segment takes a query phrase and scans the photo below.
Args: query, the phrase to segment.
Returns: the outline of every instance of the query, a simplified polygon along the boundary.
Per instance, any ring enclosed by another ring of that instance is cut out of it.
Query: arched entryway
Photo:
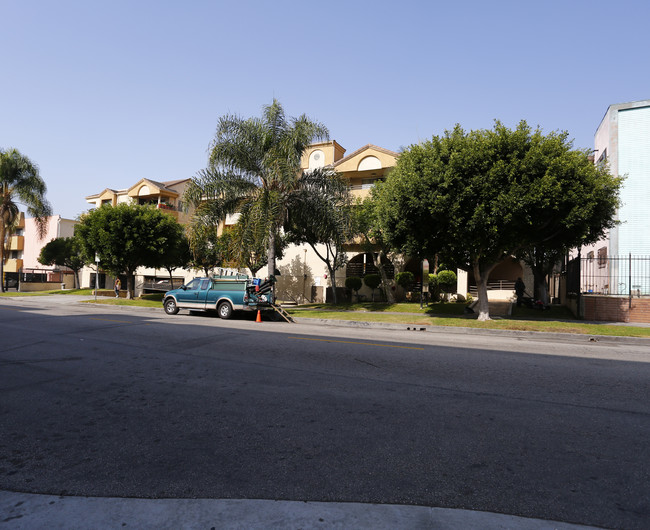
[[[356,255],[349,260],[346,267],[346,277],[358,277],[362,278],[368,274],[379,274],[379,271],[375,265],[371,253],[363,253]],[[386,257],[382,257],[382,263],[388,279],[394,279],[394,266]]]
[[[524,276],[524,271],[519,261],[511,257],[503,261],[492,270],[489,276],[488,283],[488,291],[499,291],[505,294],[514,292],[514,285],[517,279]],[[477,287],[473,272],[471,269],[468,273],[469,292],[475,297],[477,296]]]

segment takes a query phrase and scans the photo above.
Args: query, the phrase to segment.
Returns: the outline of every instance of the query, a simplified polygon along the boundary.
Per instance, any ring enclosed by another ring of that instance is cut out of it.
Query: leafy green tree
[[[318,182],[319,187],[328,188],[331,180],[328,174],[319,170],[307,173],[300,172],[301,155],[307,146],[317,140],[327,138],[327,128],[303,115],[298,118],[287,118],[280,103],[275,99],[271,105],[265,106],[261,118],[244,119],[235,115],[226,115],[219,119],[216,134],[211,146],[209,167],[199,172],[186,192],[186,199],[196,206],[198,214],[212,217],[215,221],[225,219],[227,214],[239,213],[241,244],[244,248],[255,249],[262,243],[267,249],[268,276],[274,275],[276,268],[276,250],[280,232],[286,223],[288,211],[298,211],[305,208],[303,189]]]
[[[177,223],[178,227],[176,237],[171,241],[166,250],[161,261],[161,267],[168,271],[170,280],[171,289],[174,289],[173,276],[173,271],[179,268],[186,268],[190,264],[192,257],[188,240],[181,225]]]
[[[379,205],[382,195],[377,192],[383,183],[379,182],[371,189],[371,195],[364,200],[357,202],[353,210],[355,235],[360,236],[364,251],[372,256],[373,262],[378,271],[381,278],[381,283],[384,287],[385,298],[390,304],[395,302],[394,288],[395,281],[389,279],[385,266],[386,262],[396,263],[400,251],[391,246],[384,232],[382,223],[378,220]]]
[[[224,266],[230,255],[230,242],[228,237],[219,237],[218,225],[205,218],[199,221],[196,217],[188,232],[189,247],[191,252],[190,267],[204,271],[205,276],[209,276],[211,271],[215,268]]]
[[[619,193],[623,179],[611,176],[605,166],[594,166],[588,158],[588,152],[572,150],[565,132],[545,142],[545,151],[539,155],[539,163],[548,166],[544,178],[531,182],[530,192],[535,198],[528,214],[534,219],[534,239],[530,245],[516,253],[531,269],[534,277],[534,292],[545,305],[549,302],[547,280],[554,267],[570,249],[593,243],[602,238],[607,229],[614,227],[615,212],[619,205]]]
[[[231,258],[234,264],[239,267],[248,268],[254,278],[257,275],[258,271],[268,264],[268,257],[266,243],[262,240],[251,240],[245,245],[241,244],[244,239],[243,229],[240,225],[235,224],[227,229],[230,239],[229,246]],[[285,247],[287,243],[286,238],[283,234],[279,234],[276,238],[275,242],[276,246],[275,253],[276,259],[282,259]]]
[[[79,272],[89,260],[84,254],[81,243],[77,237],[60,237],[50,241],[42,248],[38,258],[39,263],[50,266],[53,265],[67,267],[73,271],[75,288],[80,288]]]
[[[79,223],[76,227],[75,234],[79,239],[86,256],[100,255],[101,267],[116,276],[127,274],[127,298],[132,298],[134,286],[133,276],[137,268],[141,266],[159,268],[163,266],[167,250],[175,246],[180,233],[177,221],[169,214],[155,208],[133,204],[119,204],[115,206],[106,205],[82,215]]]
[[[301,208],[289,211],[286,227],[288,242],[300,244],[307,243],[319,259],[325,263],[329,273],[333,304],[337,303],[336,274],[347,262],[347,257],[343,249],[344,244],[353,236],[353,228],[352,209],[347,184],[342,177],[334,172],[325,171],[316,175],[310,172],[303,175],[304,182],[301,188],[296,191],[296,197],[300,197]],[[321,187],[321,175],[326,175],[329,181],[327,186]]]
[[[46,186],[39,173],[38,167],[28,158],[15,149],[0,150],[0,292],[4,292],[4,263],[6,259],[6,245],[9,237],[13,232],[19,217],[18,201],[27,207],[27,214],[35,219],[39,238],[43,239],[46,229],[46,218],[51,215],[51,208],[45,197],[46,191]]]
[[[390,173],[382,191],[380,219],[392,245],[409,254],[435,255],[439,251],[449,263],[473,270],[479,294],[479,320],[489,320],[487,285],[490,272],[504,259],[539,245],[551,216],[544,211],[549,207],[565,223],[583,233],[597,233],[612,225],[620,180],[611,176],[606,169],[591,164],[586,151],[573,151],[566,133],[552,133],[545,136],[539,129],[533,130],[523,121],[512,131],[497,121],[493,129],[465,132],[460,126],[422,144],[412,146],[400,155],[396,168]],[[584,203],[585,194],[575,195],[575,180],[579,175],[580,186],[596,187],[588,202]],[[600,212],[599,216],[589,216],[590,222],[570,224],[567,217],[585,215],[590,209]],[[557,201],[563,195],[566,206],[572,202],[574,209],[565,207],[555,210]]]

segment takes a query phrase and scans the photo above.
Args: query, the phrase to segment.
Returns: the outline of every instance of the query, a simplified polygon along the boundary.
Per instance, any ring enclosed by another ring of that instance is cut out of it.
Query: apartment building
[[[85,200],[94,208],[98,208],[104,205],[116,206],[123,203],[130,204],[150,205],[169,213],[181,224],[188,224],[191,219],[191,214],[183,200],[184,193],[191,180],[190,178],[160,182],[146,178],[142,178],[130,187],[118,190],[107,188],[98,193],[87,196]],[[81,286],[94,288],[96,282],[101,290],[112,285],[114,278],[101,270],[97,273],[94,266],[83,268],[80,274]],[[147,284],[156,284],[159,278],[164,279],[169,277],[168,272],[145,268],[140,268],[135,279],[135,296],[141,295]],[[190,279],[195,275],[195,271],[175,270],[174,278],[179,284]],[[126,285],[124,278],[122,283]]]
[[[115,206],[121,203],[135,203],[143,205],[152,205],[170,213],[182,224],[188,223],[190,218],[183,203],[183,194],[191,178],[161,182],[143,178],[129,188],[118,190],[106,188],[102,192],[85,197],[86,201],[95,209],[105,204]]]
[[[595,250],[602,256],[606,247],[606,254],[611,256],[642,255],[650,255],[650,240],[647,236],[647,231],[650,226],[650,185],[650,99],[633,102],[610,105],[596,130],[594,156],[597,163],[608,163],[612,174],[625,176],[621,196],[621,204],[617,217],[620,223],[609,232],[608,238],[600,243]]]
[[[74,233],[74,226],[78,221],[63,218],[59,215],[51,216],[45,219],[45,230],[42,238],[39,232],[38,226],[34,218],[26,218],[21,211],[17,229],[11,237],[7,245],[8,249],[7,258],[4,267],[5,279],[10,279],[12,283],[20,278],[20,282],[25,282],[27,275],[31,281],[36,274],[41,281],[32,283],[42,283],[51,282],[64,283],[71,288],[73,283],[72,277],[66,279],[59,268],[44,266],[37,261],[43,247],[53,239],[60,237],[72,237]],[[24,283],[20,290],[30,290]]]
[[[350,193],[355,198],[363,199],[368,196],[372,187],[380,180],[384,179],[387,174],[396,164],[399,154],[389,150],[369,143],[346,156],[346,150],[334,140],[311,144],[302,155],[301,170],[310,170],[329,166],[348,180]],[[325,264],[308,245],[294,245],[284,250],[283,259],[278,261],[277,266],[279,273],[277,287],[278,295],[282,298],[299,302],[308,301],[320,302],[326,300],[326,290],[330,285],[327,268]],[[365,253],[360,245],[351,242],[344,247],[349,261],[345,269],[337,272],[337,283],[340,288],[344,286],[346,276],[362,276],[370,273],[377,272],[370,256]],[[316,247],[324,252],[324,247]]]
[[[18,274],[23,265],[25,244],[25,217],[23,212],[20,212],[18,222],[15,230],[6,243],[5,250],[5,261],[3,269],[4,278],[1,279],[6,286],[11,285],[17,285],[18,278]]]

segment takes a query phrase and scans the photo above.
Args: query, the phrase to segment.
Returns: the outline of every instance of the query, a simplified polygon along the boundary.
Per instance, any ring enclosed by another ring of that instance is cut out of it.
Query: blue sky
[[[648,62],[650,2],[644,1],[443,1],[246,1],[97,1],[1,0],[0,148],[15,147],[39,165],[55,213],[73,219],[89,207],[83,198],[107,188],[126,188],[144,177],[160,181],[191,177],[206,164],[208,147],[219,116],[230,112],[246,117],[259,115],[263,106],[278,97],[290,117],[304,113],[328,126],[331,136],[350,152],[368,143],[395,150],[439,134],[459,123],[466,129],[490,128],[496,118],[513,127],[522,118],[546,131],[567,130],[578,148],[592,148],[595,130],[610,104],[650,98],[650,70]]]

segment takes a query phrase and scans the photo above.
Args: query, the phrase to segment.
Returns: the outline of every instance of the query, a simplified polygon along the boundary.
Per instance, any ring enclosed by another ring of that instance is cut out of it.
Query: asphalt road
[[[170,498],[272,499],[406,504],[470,509],[607,527],[648,528],[650,517],[650,347],[640,341],[590,341],[583,336],[559,340],[457,332],[392,331],[254,322],[251,318],[228,321],[184,314],[170,317],[159,311],[80,306],[48,297],[0,301],[0,490],[70,495]]]

